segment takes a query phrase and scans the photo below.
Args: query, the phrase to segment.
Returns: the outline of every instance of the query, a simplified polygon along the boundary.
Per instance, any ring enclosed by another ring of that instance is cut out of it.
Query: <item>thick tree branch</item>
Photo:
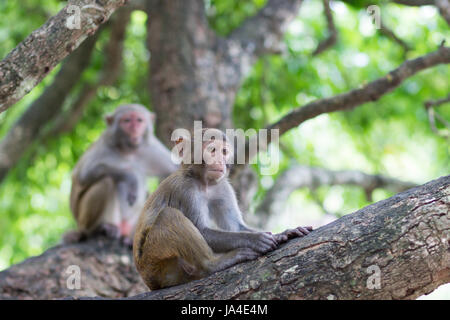
[[[66,112],[60,114],[55,121],[55,125],[47,132],[43,135],[42,140],[46,140],[47,138],[56,136],[62,133],[71,131],[82,117],[84,109],[95,96],[99,88],[106,86],[113,85],[118,79],[122,71],[123,47],[127,25],[130,19],[131,8],[125,7],[118,10],[112,19],[111,24],[111,32],[108,43],[105,49],[105,63],[100,74],[98,81],[94,84],[87,83],[82,88],[78,96]]]
[[[325,113],[348,110],[352,109],[361,104],[372,101],[376,101],[384,95],[399,86],[406,79],[425,69],[433,67],[437,65],[450,63],[450,48],[442,46],[436,51],[412,60],[407,60],[400,66],[383,77],[373,81],[357,89],[332,97],[317,100],[295,109],[275,123],[265,129],[279,129],[280,135],[308,120]]]
[[[116,9],[124,4],[126,0],[98,0],[94,2],[90,0],[71,0],[58,14],[51,18],[40,28],[34,31],[0,62],[0,113],[6,110],[34,88],[58,63],[75,49],[90,35],[94,34],[101,23],[105,22]],[[76,22],[79,12],[80,20],[79,29]]]
[[[259,11],[256,15],[248,19],[238,28],[232,32],[228,39],[230,41],[240,43],[240,45],[247,53],[252,54],[257,57],[266,53],[276,53],[280,52],[283,34],[286,27],[290,21],[298,15],[299,8],[302,2],[301,0],[268,0],[266,6]]]
[[[329,0],[323,0],[323,4],[325,16],[326,16],[328,33],[328,37],[324,40],[319,43],[317,47],[313,53],[313,56],[319,55],[321,53],[331,47],[336,43],[338,34],[333,20],[333,16],[331,10]]]
[[[450,1],[448,0],[435,0],[435,4],[439,10],[440,13],[442,17],[446,20],[447,24],[449,24],[450,26]]]
[[[430,292],[442,284],[450,282],[450,176],[446,176],[374,204],[346,216],[316,230],[304,238],[291,241],[275,251],[254,261],[243,263],[200,280],[183,285],[133,296],[132,299],[413,299]],[[31,258],[0,273],[0,298],[51,298],[93,296],[113,297],[128,296],[145,290],[132,264],[131,251],[115,242],[107,241],[101,238],[78,244],[58,246],[35,258]],[[68,290],[66,281],[72,273],[66,271],[71,265],[79,266],[81,274],[81,286],[79,290]],[[377,283],[374,278],[380,279],[380,288],[376,288]]]
[[[270,216],[274,215],[282,211],[286,201],[291,193],[296,190],[302,188],[316,189],[321,186],[326,185],[330,186],[337,185],[351,185],[363,188],[369,196],[375,188],[382,188],[390,191],[396,193],[404,191],[417,185],[416,184],[402,181],[392,178],[380,175],[372,175],[354,170],[335,171],[317,167],[311,167],[299,165],[294,165],[283,172],[277,179],[272,187],[267,191],[263,200],[260,205],[256,208],[255,212],[258,217],[258,221],[267,222]]]
[[[89,64],[90,58],[99,34],[95,34],[89,38],[67,58],[56,75],[51,85],[46,88],[39,98],[34,101],[12,127],[4,138],[0,142],[0,182],[3,180],[9,171],[14,166],[30,145],[39,134],[45,124],[55,117],[61,110],[64,102],[67,96],[80,78],[83,71]]]
[[[66,245],[58,245],[48,250],[40,256],[30,258],[0,273],[0,299],[47,299],[62,298],[70,296],[97,296],[113,298],[125,297],[146,291],[146,287],[138,275],[133,263],[132,251],[120,242],[105,238],[97,237],[81,243]],[[71,290],[67,283],[70,275],[77,271],[71,268],[79,266],[81,273],[81,287],[77,290]]]

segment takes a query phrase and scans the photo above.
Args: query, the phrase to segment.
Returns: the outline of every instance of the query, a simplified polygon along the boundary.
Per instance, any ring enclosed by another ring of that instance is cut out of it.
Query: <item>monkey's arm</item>
[[[227,252],[235,249],[244,248],[249,248],[261,254],[274,250],[277,246],[277,240],[270,234],[262,232],[238,232],[218,230],[206,227],[199,230],[210,247],[216,252]]]
[[[98,181],[106,177],[111,177],[117,186],[117,190],[119,191],[119,198],[121,206],[124,206],[126,202],[131,206],[135,203],[138,191],[138,181],[136,176],[132,172],[104,163],[100,163],[80,171],[78,179],[79,183],[81,184],[86,188],[90,187]]]
[[[238,205],[236,197],[234,192],[231,186],[227,183],[220,186],[219,194],[222,196],[217,199],[213,199],[208,203],[209,210],[211,217],[221,229],[229,231],[236,231],[259,232],[257,229],[253,229],[246,225],[242,218],[242,213]]]
[[[152,176],[156,176],[160,178],[165,178],[175,171],[177,170],[178,166],[173,163],[171,156],[171,152],[155,137],[153,137],[149,146],[148,146],[142,150],[142,158],[144,162],[144,167],[147,175]]]
[[[116,182],[126,180],[130,175],[122,169],[109,165],[106,163],[97,163],[96,165],[80,170],[78,177],[78,181],[83,185],[87,185],[88,186],[93,184],[106,176],[110,176]]]

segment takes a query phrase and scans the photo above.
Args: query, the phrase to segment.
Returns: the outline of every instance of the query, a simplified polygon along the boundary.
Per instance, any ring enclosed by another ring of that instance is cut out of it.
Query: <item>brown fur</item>
[[[146,228],[145,232],[136,231],[135,241],[137,250],[134,252],[135,263],[143,278],[147,285],[152,289],[169,286],[186,282],[195,279],[200,278],[210,271],[206,262],[216,257],[196,227],[177,209],[167,207],[161,210],[152,224]]]

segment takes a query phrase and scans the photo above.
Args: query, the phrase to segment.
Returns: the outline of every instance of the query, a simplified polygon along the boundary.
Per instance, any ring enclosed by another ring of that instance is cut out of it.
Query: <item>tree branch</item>
[[[450,26],[450,1],[448,0],[435,0],[435,4],[439,10],[439,11],[441,15]]]
[[[325,40],[321,41],[313,53],[313,56],[319,55],[321,53],[331,47],[336,43],[337,39],[337,31],[333,20],[333,16],[331,10],[329,0],[323,0],[323,7],[327,22],[328,36]]]
[[[240,264],[202,279],[178,286],[141,294],[131,298],[144,300],[149,299],[414,299],[421,295],[429,293],[442,284],[450,282],[450,221],[449,217],[450,197],[450,176],[446,176],[374,204],[348,215],[316,230],[304,238],[293,240],[274,251],[256,260]],[[37,257],[31,258],[0,273],[0,298],[52,298],[92,296],[115,297],[132,295],[145,290],[132,265],[131,251],[114,241],[106,241],[101,238],[78,244],[57,246]],[[67,285],[67,268],[72,265],[80,266],[81,286],[79,290],[68,290]],[[379,271],[380,289],[371,287],[374,276],[372,267]]]
[[[298,15],[298,11],[302,1],[300,0],[268,0],[266,6],[259,11],[256,15],[248,19],[238,28],[232,32],[228,39],[230,41],[240,43],[240,45],[248,53],[257,57],[266,53],[279,53],[282,38],[284,30],[290,21]]]
[[[126,29],[130,19],[131,10],[128,6],[118,10],[112,19],[111,32],[108,43],[105,49],[106,60],[97,83],[93,84],[85,84],[77,98],[69,108],[67,112],[63,113],[55,120],[55,124],[41,139],[45,141],[48,137],[53,137],[65,132],[70,132],[78,122],[82,116],[84,110],[88,104],[95,96],[100,87],[112,85],[116,82],[120,75],[122,70],[123,48],[125,37]]]
[[[373,81],[357,89],[329,98],[320,99],[307,104],[292,111],[275,123],[265,128],[268,129],[279,129],[280,135],[308,120],[325,113],[348,110],[352,109],[361,104],[372,101],[376,101],[384,95],[397,87],[406,79],[425,69],[433,67],[437,65],[450,63],[450,48],[442,46],[436,51],[412,60],[407,60],[400,66],[383,77]],[[270,143],[270,134],[268,140]]]
[[[385,25],[382,19],[381,18],[380,25],[380,32],[388,38],[395,42],[403,48],[405,55],[407,51],[411,50],[411,47],[403,40],[396,35],[390,28]]]
[[[34,31],[0,62],[0,113],[6,110],[34,88],[58,63],[75,49],[90,35],[94,34],[101,23],[105,22],[116,9],[124,4],[126,0],[97,0],[94,5],[92,0],[72,0],[59,13],[51,18],[40,28]],[[71,21],[76,22],[77,10],[80,10],[80,29],[74,23],[73,28],[68,28],[66,24]]]
[[[395,3],[404,5],[409,6],[419,6],[432,5],[436,4],[434,0],[394,0],[393,2]]]
[[[56,75],[52,84],[45,88],[44,92],[27,109],[21,117],[17,120],[4,138],[0,142],[0,182],[4,179],[9,171],[17,162],[37,136],[38,136],[44,125],[54,118],[61,110],[65,99],[80,78],[83,71],[88,65],[98,37],[98,33],[87,39],[84,43],[67,58]]]
[[[446,138],[450,137],[450,123],[434,110],[434,107],[450,102],[450,94],[448,97],[436,100],[432,100],[426,101],[424,105],[428,115],[430,126],[433,132],[438,135],[443,137]],[[442,130],[439,130],[436,125],[436,119],[442,123],[446,128]]]
[[[311,167],[299,165],[294,165],[283,172],[278,178],[270,189],[265,194],[264,199],[256,209],[255,213],[258,217],[258,221],[267,222],[268,218],[283,210],[286,201],[291,193],[296,190],[302,188],[316,189],[317,187],[325,185],[331,186],[336,185],[351,185],[363,188],[367,194],[371,194],[374,189],[381,188],[397,193],[404,191],[417,185],[416,184],[402,181],[392,178],[380,175],[370,175],[359,171],[353,170],[335,171],[317,167]]]

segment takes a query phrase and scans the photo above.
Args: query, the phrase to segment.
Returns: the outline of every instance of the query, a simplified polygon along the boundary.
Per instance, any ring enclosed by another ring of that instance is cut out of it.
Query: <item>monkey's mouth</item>
[[[130,139],[129,139],[131,144],[136,145],[140,143],[140,141],[139,137],[130,137]]]

